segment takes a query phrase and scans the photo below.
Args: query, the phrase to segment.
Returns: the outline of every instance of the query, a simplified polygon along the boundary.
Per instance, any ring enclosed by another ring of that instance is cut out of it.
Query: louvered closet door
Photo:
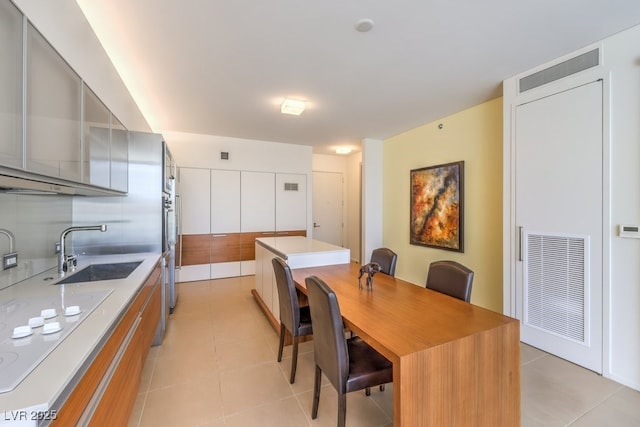
[[[522,322],[521,337],[522,341],[600,373],[602,369],[602,240],[603,229],[602,124],[602,83],[597,81],[524,104],[516,106],[516,222],[519,227],[520,242],[519,259],[516,267],[518,282],[516,286],[517,316]]]

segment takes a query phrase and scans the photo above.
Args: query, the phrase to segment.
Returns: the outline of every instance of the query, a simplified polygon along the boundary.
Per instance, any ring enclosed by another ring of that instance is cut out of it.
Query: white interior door
[[[330,243],[339,246],[343,246],[343,176],[341,173],[321,172],[313,172],[313,239]]]
[[[516,223],[519,227],[520,251],[516,269],[516,316],[522,321],[521,336],[522,341],[600,373],[602,372],[602,339],[603,187],[603,108],[602,81],[596,81],[591,83],[524,104],[516,106]]]

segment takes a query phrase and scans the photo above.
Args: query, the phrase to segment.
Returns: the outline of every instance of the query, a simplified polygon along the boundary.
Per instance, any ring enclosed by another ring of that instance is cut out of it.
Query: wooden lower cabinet
[[[241,261],[241,233],[229,233],[225,234],[211,234],[211,263],[234,262]]]
[[[182,265],[184,266],[204,264],[209,264],[211,257],[211,236],[208,234],[193,234],[191,235],[182,235]]]
[[[157,265],[107,341],[67,399],[57,411],[57,417],[51,424],[56,426],[85,425],[103,426],[108,425],[126,425],[134,405],[140,384],[143,366],[152,342],[161,314],[161,265]]]
[[[211,278],[228,277],[242,274],[239,270],[240,263],[252,262],[256,259],[255,250],[255,239],[263,237],[306,236],[306,230],[246,232],[237,233],[203,234],[182,235],[182,265],[183,269],[181,276],[190,268],[198,271],[189,279],[179,281],[206,280]],[[238,271],[231,267],[232,263],[237,263]],[[202,270],[204,265],[210,265],[211,269]],[[218,266],[220,271],[215,270]]]

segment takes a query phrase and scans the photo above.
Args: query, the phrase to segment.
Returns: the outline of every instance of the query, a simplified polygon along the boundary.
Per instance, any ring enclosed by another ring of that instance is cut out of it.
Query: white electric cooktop
[[[29,298],[0,299],[0,393],[10,392],[91,313],[113,290],[86,291],[79,286],[54,285],[56,289],[53,295]]]

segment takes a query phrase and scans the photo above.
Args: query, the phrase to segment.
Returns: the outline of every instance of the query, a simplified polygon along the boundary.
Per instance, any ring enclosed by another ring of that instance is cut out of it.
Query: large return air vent
[[[519,92],[521,93],[585,70],[599,65],[599,48],[593,50],[530,75],[519,79]]]
[[[587,268],[588,241],[585,237],[575,236],[571,237],[535,234],[527,234],[526,239],[527,259],[525,281],[526,312],[525,319],[526,324],[582,343],[586,342],[585,328],[588,322],[586,308]]]

